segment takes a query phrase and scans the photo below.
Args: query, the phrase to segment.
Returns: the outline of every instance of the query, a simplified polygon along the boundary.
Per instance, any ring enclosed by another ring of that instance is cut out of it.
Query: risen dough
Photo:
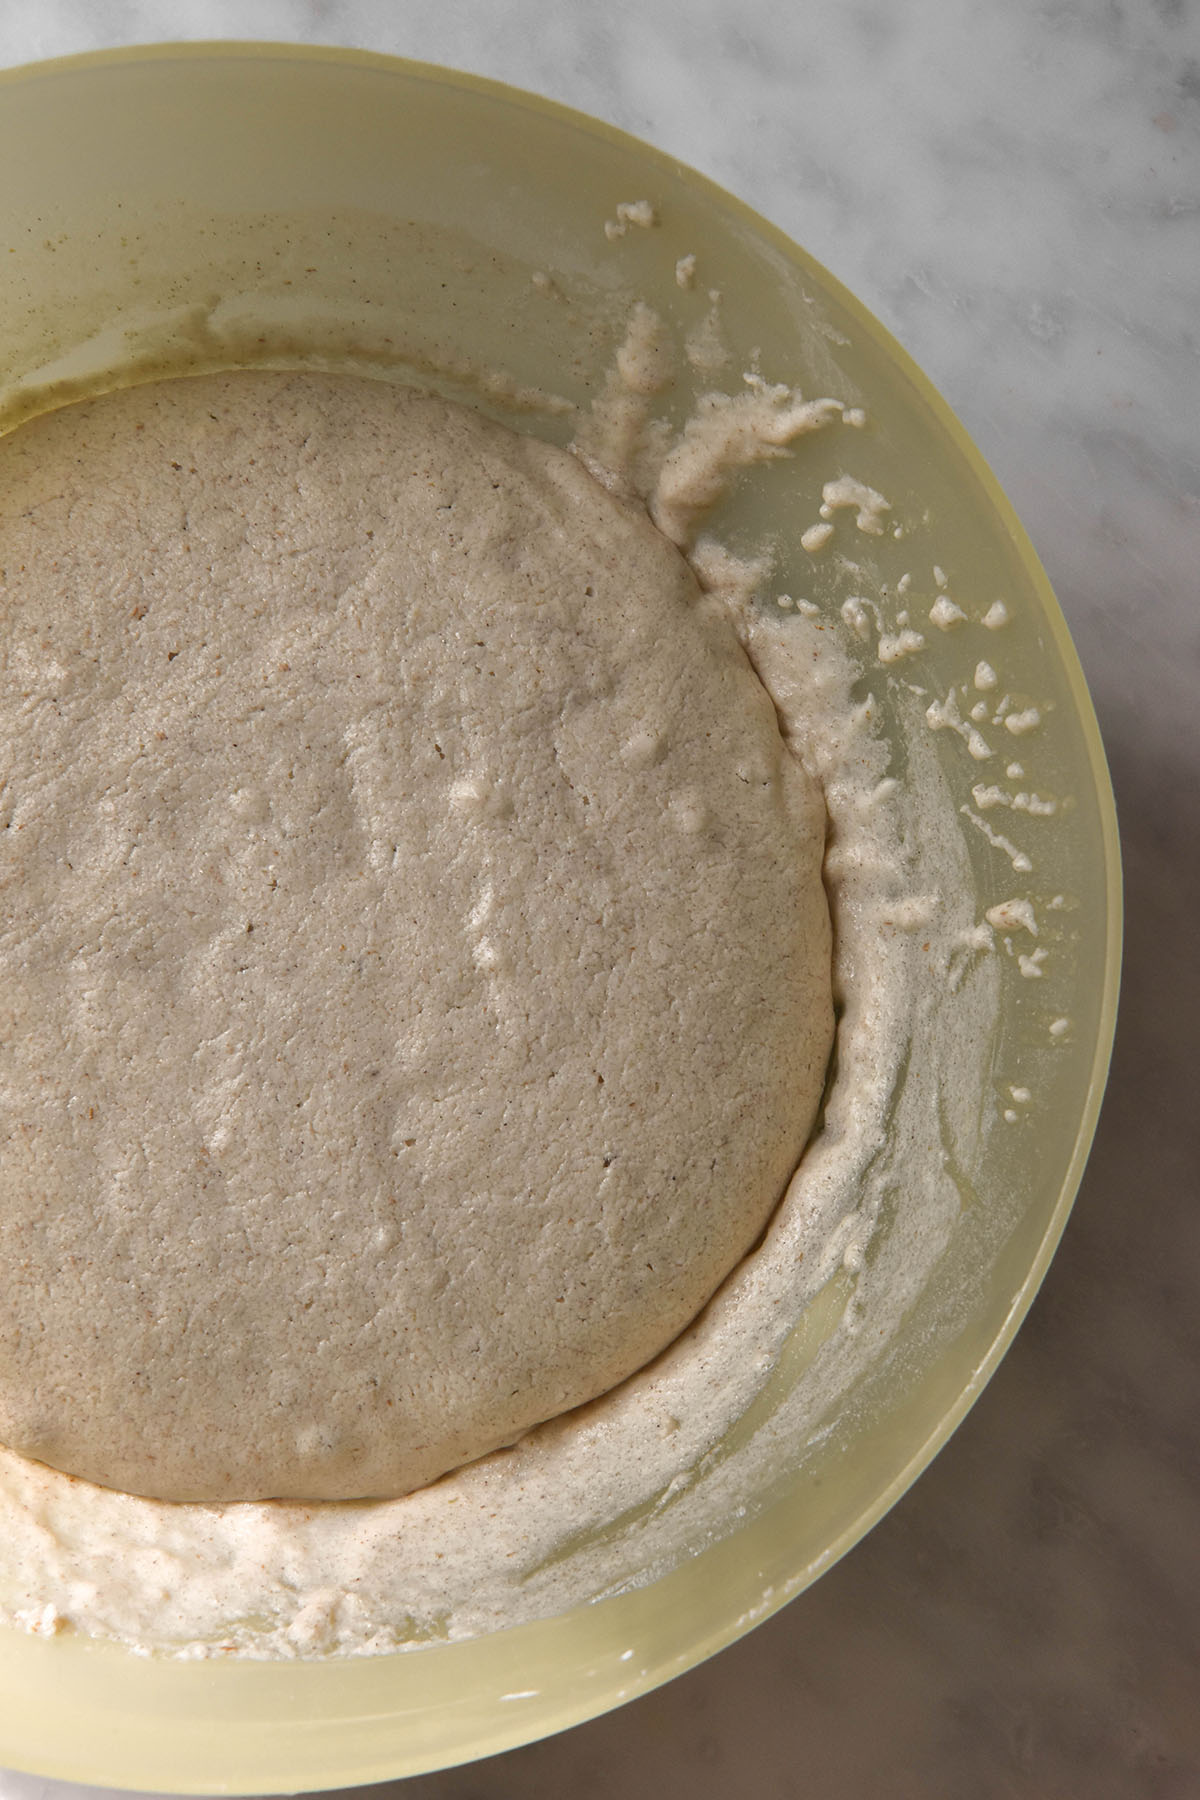
[[[0,653],[3,657],[0,973],[0,1442],[90,1480],[166,1499],[400,1494],[609,1388],[655,1355],[693,1316],[760,1233],[810,1134],[832,1036],[829,923],[821,879],[824,814],[723,614],[639,508],[613,499],[569,456],[435,398],[348,378],[237,373],[131,389],[44,417],[0,443]]]

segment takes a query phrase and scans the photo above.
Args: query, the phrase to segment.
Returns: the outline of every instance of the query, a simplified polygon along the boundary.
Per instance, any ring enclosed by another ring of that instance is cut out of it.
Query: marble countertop
[[[0,6],[0,65],[102,45],[175,37],[271,38],[361,45],[457,66],[541,91],[634,131],[734,189],[822,260],[879,315],[935,381],[981,446],[1026,523],[1073,630],[1105,734],[1123,830],[1128,912],[1125,986],[1111,1082],[1095,1148],[1064,1243],[1017,1342],[976,1408],[915,1488],[852,1554],[790,1607],[713,1661],[618,1713],[499,1759],[403,1784],[409,1800],[533,1800],[544,1795],[822,1796],[822,1800],[1192,1800],[1200,1789],[1200,1126],[1196,1098],[1200,970],[1195,937],[1200,851],[1200,9],[1196,0],[822,0],[789,7],[767,0],[444,0],[438,8],[385,0],[43,1]],[[1,1800],[86,1793],[0,1773]]]

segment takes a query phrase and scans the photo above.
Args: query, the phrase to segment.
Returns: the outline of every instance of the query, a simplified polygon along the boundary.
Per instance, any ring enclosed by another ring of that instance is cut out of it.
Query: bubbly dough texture
[[[126,390],[41,418],[0,443],[0,739],[6,750],[0,817],[0,1442],[91,1481],[165,1499],[340,1498],[402,1494],[612,1387],[671,1342],[760,1235],[810,1135],[831,1044],[830,927],[821,876],[824,812],[724,614],[642,512],[605,492],[572,457],[439,399],[364,380],[240,372]]]

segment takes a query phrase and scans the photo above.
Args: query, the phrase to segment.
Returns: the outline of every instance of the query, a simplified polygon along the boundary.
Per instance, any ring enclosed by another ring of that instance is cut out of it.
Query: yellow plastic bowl
[[[1119,873],[1114,811],[1095,719],[1061,613],[1017,520],[965,433],[904,353],[842,287],[772,227],[699,176],[614,130],[536,98],[442,70],[351,52],[234,44],[161,47],[65,60],[0,76],[0,334],[5,346],[0,423],[8,424],[96,385],[184,367],[273,360],[431,377],[450,392],[468,364],[507,371],[487,402],[497,414],[552,437],[568,435],[563,418],[526,408],[525,386],[585,403],[608,365],[632,297],[643,297],[677,323],[698,302],[675,282],[675,258],[698,252],[703,286],[722,290],[726,331],[741,357],[759,348],[763,374],[868,405],[874,428],[862,437],[862,475],[910,512],[923,515],[960,592],[1006,598],[1005,680],[1039,695],[1043,716],[1030,773],[1073,801],[1038,838],[1038,888],[1063,897],[1044,979],[1024,980],[1005,962],[1000,1029],[984,1048],[998,1084],[1016,1068],[1039,1102],[1010,1132],[991,1132],[956,1233],[886,1357],[865,1371],[820,1442],[804,1444],[745,1509],[654,1580],[551,1618],[468,1641],[361,1660],[268,1663],[140,1659],[108,1643],[0,1632],[0,1764],[75,1781],[182,1792],[265,1792],[371,1782],[483,1756],[574,1724],[647,1690],[719,1649],[795,1595],[869,1529],[925,1466],[980,1392],[1030,1303],[1064,1225],[1095,1125],[1112,1037],[1119,954]],[[768,471],[754,503],[785,549],[817,503],[802,458]],[[964,824],[982,911],[1006,899],[1014,881],[1004,855]],[[605,237],[618,201],[655,204],[659,229]],[[925,672],[949,680],[951,636],[932,632]],[[910,546],[879,546],[881,574],[897,577]],[[969,804],[970,762],[938,739]],[[556,308],[536,272],[571,298]]]

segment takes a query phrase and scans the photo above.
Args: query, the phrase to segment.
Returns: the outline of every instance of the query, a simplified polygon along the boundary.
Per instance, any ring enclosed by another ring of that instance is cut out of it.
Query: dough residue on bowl
[[[32,1631],[76,1630],[182,1656],[371,1654],[464,1638],[559,1612],[656,1575],[725,1530],[823,1435],[855,1380],[890,1341],[950,1237],[964,1199],[945,1144],[970,1140],[980,1113],[977,1042],[996,1005],[996,971],[979,949],[973,878],[919,700],[904,718],[904,779],[893,777],[895,745],[882,735],[848,636],[800,599],[776,615],[756,602],[770,559],[742,560],[696,534],[729,469],[785,455],[790,438],[860,421],[834,401],[811,401],[752,377],[743,395],[703,403],[674,440],[654,407],[671,374],[654,315],[637,305],[610,381],[576,434],[577,453],[621,498],[640,498],[687,551],[705,597],[688,601],[722,649],[722,666],[744,684],[747,664],[727,641],[730,623],[760,680],[755,705],[769,704],[792,763],[819,786],[828,818],[825,882],[834,914],[833,984],[839,1012],[834,1077],[812,1140],[759,1242],[728,1275],[706,1308],[655,1359],[604,1394],[403,1498],[353,1502],[165,1503],[103,1488],[0,1449],[0,1615]],[[457,771],[459,807],[490,831],[505,803],[484,768]],[[483,892],[472,896],[473,980],[497,951]],[[685,795],[675,819],[658,823],[691,845],[701,813]],[[261,800],[238,784],[239,831],[251,838]],[[367,736],[361,743],[362,776],[369,781],[384,746]],[[259,921],[247,910],[238,951],[247,964]],[[636,761],[650,750],[634,730],[620,740]]]

